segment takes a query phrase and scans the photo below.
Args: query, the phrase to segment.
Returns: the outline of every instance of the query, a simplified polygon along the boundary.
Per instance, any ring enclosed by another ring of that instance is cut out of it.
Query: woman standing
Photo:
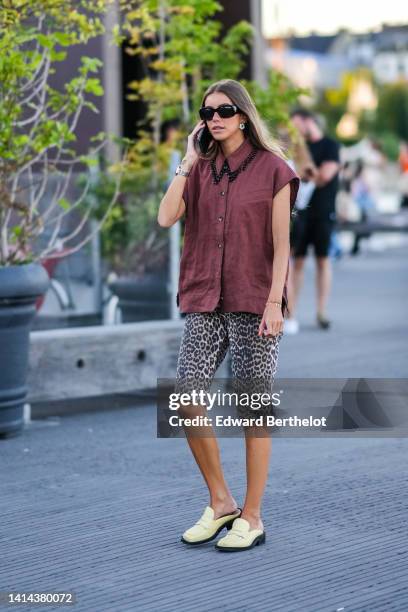
[[[232,376],[239,381],[260,379],[270,392],[277,366],[279,342],[283,334],[283,320],[287,312],[287,285],[289,266],[289,237],[290,215],[299,189],[299,178],[283,158],[279,148],[269,136],[246,89],[238,81],[227,79],[212,84],[204,94],[199,114],[201,119],[188,137],[187,151],[160,205],[158,219],[160,226],[170,227],[185,214],[185,231],[177,300],[181,312],[186,314],[177,367],[177,390],[208,389],[217,369],[230,348]],[[196,524],[184,532],[181,540],[187,544],[196,545],[213,540],[225,526],[229,531],[216,545],[217,550],[230,551],[245,550],[265,541],[265,531],[261,516],[261,503],[267,477],[271,445],[270,436],[257,437],[259,432],[245,428],[247,480],[247,491],[242,511],[237,505],[224,478],[217,441],[214,436],[201,436],[201,428],[185,428],[189,445],[209,490],[209,504]],[[190,405],[188,414],[206,414],[206,408]],[[200,146],[197,141],[198,132],[208,141]]]

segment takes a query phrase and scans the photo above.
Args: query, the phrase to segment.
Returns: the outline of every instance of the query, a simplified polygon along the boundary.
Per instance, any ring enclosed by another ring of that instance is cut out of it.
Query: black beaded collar
[[[249,154],[236,170],[232,171],[231,170],[227,159],[226,158],[219,174],[217,174],[216,164],[214,159],[210,161],[213,180],[213,184],[218,184],[221,180],[225,173],[229,178],[229,182],[234,181],[241,172],[245,171],[247,167],[251,162],[254,158],[258,152],[258,148],[253,148]]]

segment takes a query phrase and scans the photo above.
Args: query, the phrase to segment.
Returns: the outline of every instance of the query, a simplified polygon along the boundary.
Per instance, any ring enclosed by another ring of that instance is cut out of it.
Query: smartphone
[[[213,140],[210,132],[206,124],[197,134],[197,141],[199,149],[202,154],[206,154],[207,151],[212,141]]]

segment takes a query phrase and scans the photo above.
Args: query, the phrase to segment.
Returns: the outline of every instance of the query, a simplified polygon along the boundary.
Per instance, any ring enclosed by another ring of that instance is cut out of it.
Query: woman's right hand
[[[195,148],[194,144],[196,135],[199,130],[205,126],[205,121],[199,120],[191,132],[188,136],[187,147],[185,158],[187,158],[192,165],[198,158],[198,155]]]

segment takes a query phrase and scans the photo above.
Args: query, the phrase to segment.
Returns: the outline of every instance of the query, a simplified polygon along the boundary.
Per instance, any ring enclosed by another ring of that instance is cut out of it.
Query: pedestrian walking
[[[354,177],[351,186],[351,194],[359,210],[359,223],[367,223],[372,212],[375,211],[376,206],[368,183],[365,176],[365,166],[363,160],[357,160],[354,173]],[[371,231],[356,231],[354,238],[354,242],[350,253],[354,256],[360,252],[360,241],[365,238],[369,238],[371,235]]]
[[[308,251],[309,245],[313,245],[316,264],[317,322],[318,326],[323,329],[328,329],[331,321],[327,318],[326,311],[331,284],[331,263],[329,255],[332,235],[336,220],[335,203],[338,186],[338,175],[340,167],[339,146],[337,142],[325,134],[319,124],[315,115],[307,109],[296,109],[291,114],[292,121],[306,141],[316,169],[309,178],[313,181],[315,187],[307,206],[303,210],[299,210],[294,222],[293,267],[293,293],[290,306],[291,316],[286,322],[296,319],[295,313],[300,291],[303,283],[305,259]]]
[[[237,80],[225,79],[211,85],[204,94],[199,112],[200,120],[189,135],[186,154],[160,204],[158,219],[160,225],[170,227],[185,214],[185,234],[180,266],[178,302],[181,312],[186,313],[176,372],[176,388],[180,390],[207,389],[229,348],[230,354],[233,380],[244,381],[258,380],[271,390],[277,367],[279,343],[283,335],[283,321],[288,312],[287,295],[290,214],[299,188],[299,178],[286,162],[279,147],[267,131],[247,90]],[[263,428],[244,427],[246,448],[247,486],[245,501],[240,509],[231,493],[222,470],[218,444],[215,435],[193,435],[201,431],[185,427],[187,440],[208,488],[209,502],[198,521],[184,532],[181,539],[185,544],[196,545],[213,540],[225,526],[229,532],[215,544],[219,551],[243,551],[265,541],[265,531],[261,516],[261,503],[267,478],[271,441]],[[206,414],[205,406],[188,406],[182,414]]]
[[[288,300],[289,308],[292,309],[293,295],[294,290],[293,283],[293,267],[294,253],[293,246],[296,242],[296,232],[298,227],[297,220],[298,212],[305,209],[308,205],[312,196],[316,186],[312,178],[316,171],[313,160],[303,136],[299,133],[296,134],[296,140],[289,136],[289,132],[284,133],[284,140],[287,150],[292,151],[292,157],[287,161],[301,178],[298,192],[291,221],[290,234],[290,245],[291,243],[288,283]],[[298,333],[299,329],[299,323],[293,315],[285,319],[284,324],[284,332],[291,335]]]

